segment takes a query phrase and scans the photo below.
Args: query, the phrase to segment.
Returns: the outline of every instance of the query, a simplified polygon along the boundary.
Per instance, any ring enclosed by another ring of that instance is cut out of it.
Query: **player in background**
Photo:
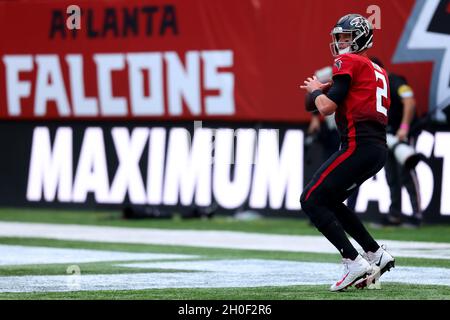
[[[395,156],[393,150],[389,149],[388,156],[385,166],[386,178],[390,189],[391,203],[388,214],[383,216],[382,225],[387,226],[398,226],[402,224],[414,227],[419,227],[422,221],[422,216],[420,190],[417,175],[413,167],[408,168],[399,164]],[[388,118],[387,133],[394,136],[400,141],[404,141],[412,145],[419,132],[411,132],[412,125],[417,122],[416,107],[416,103],[413,90],[408,84],[404,77],[388,71],[388,78],[391,91],[391,103],[388,114]],[[413,212],[411,218],[405,218],[402,212],[401,199],[402,186],[405,186],[410,198]],[[383,67],[382,61],[375,57],[370,57],[371,61]]]
[[[331,33],[333,41],[330,45],[334,57],[332,82],[323,85],[315,76],[307,79],[301,87],[311,93],[315,108],[307,108],[308,112],[316,109],[325,116],[335,113],[335,119],[341,139],[340,149],[335,153],[320,167],[302,193],[300,201],[303,210],[317,228],[337,249],[343,258],[344,275],[330,287],[330,291],[341,291],[352,285],[363,287],[368,284],[376,274],[380,275],[394,266],[394,258],[376,242],[353,211],[342,203],[353,191],[365,181],[376,174],[384,166],[387,156],[386,135],[387,115],[390,103],[387,72],[369,60],[366,51],[373,46],[373,27],[367,19],[357,14],[348,14],[339,19]],[[361,256],[349,240],[346,233],[358,242],[365,252],[365,258]],[[328,93],[322,92],[329,88]]]

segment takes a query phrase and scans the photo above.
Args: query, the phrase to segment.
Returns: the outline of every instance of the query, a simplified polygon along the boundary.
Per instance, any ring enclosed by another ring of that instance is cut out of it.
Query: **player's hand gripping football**
[[[316,90],[319,89],[325,92],[325,91],[331,87],[332,83],[333,82],[322,83],[318,80],[316,76],[311,77],[306,78],[308,79],[304,81],[304,85],[301,85],[300,88],[303,89],[307,90],[310,94],[311,93]]]

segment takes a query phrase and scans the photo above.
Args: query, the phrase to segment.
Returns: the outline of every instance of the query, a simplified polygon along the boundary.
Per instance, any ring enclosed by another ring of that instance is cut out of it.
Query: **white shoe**
[[[371,266],[373,271],[365,281],[359,281],[354,285],[358,288],[363,288],[366,286],[370,287],[376,284],[375,288],[379,287],[379,283],[377,286],[377,283],[382,274],[391,269],[395,267],[395,260],[386,250],[386,246],[382,245],[376,252],[367,252],[364,256]]]
[[[368,261],[364,259],[360,254],[354,260],[343,258],[344,269],[344,273],[340,280],[334,284],[330,287],[330,291],[341,291],[352,285],[358,281],[362,279],[366,279],[371,272],[372,268]]]

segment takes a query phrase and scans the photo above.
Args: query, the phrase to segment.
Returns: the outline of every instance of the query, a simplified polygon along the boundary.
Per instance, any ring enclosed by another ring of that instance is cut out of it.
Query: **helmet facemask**
[[[358,46],[356,42],[355,43],[355,38],[354,31],[350,30],[344,30],[340,28],[336,28],[331,32],[332,39],[332,43],[330,43],[330,48],[333,56],[336,56],[347,53],[353,53],[358,52]],[[349,35],[351,40],[340,41],[341,35]]]

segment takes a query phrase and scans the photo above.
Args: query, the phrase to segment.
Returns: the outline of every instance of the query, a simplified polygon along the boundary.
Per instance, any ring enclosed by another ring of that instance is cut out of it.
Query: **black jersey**
[[[388,124],[387,131],[390,133],[395,134],[400,127],[403,115],[403,109],[404,109],[402,101],[403,98],[414,97],[414,94],[412,89],[408,84],[405,78],[397,74],[389,73],[389,81],[391,93],[390,95],[391,99],[391,103],[390,108],[388,112]]]

